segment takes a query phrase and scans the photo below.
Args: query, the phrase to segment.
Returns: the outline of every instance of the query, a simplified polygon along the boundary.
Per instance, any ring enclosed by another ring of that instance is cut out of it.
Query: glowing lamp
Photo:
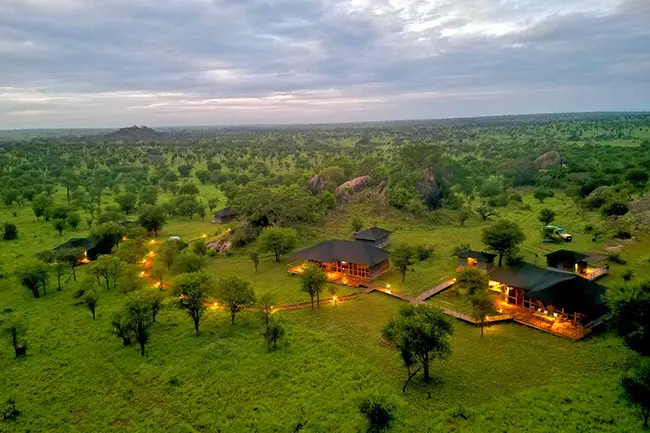
[[[218,307],[218,302],[216,302],[212,305],[215,307]]]

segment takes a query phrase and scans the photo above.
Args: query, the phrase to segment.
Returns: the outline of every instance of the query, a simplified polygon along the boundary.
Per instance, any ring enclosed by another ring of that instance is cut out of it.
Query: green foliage
[[[267,344],[267,348],[269,351],[277,349],[277,342],[284,337],[286,331],[283,325],[276,319],[271,318],[268,323],[263,332],[264,339]]]
[[[196,334],[198,337],[200,321],[206,309],[206,304],[214,290],[214,283],[211,277],[201,272],[191,272],[180,275],[177,279],[174,290],[174,295],[178,298],[177,302],[179,307],[187,312],[193,322]]]
[[[145,205],[140,208],[138,216],[138,222],[147,232],[155,234],[153,235],[158,237],[158,233],[168,221],[164,210],[161,206]]]
[[[97,319],[96,318],[96,308],[98,304],[99,296],[96,292],[90,292],[85,295],[85,296],[83,300],[84,304],[88,309],[91,312],[93,320]]]
[[[546,188],[538,188],[535,192],[533,197],[541,203],[543,203],[547,198],[551,198],[555,195],[553,190]]]
[[[295,247],[297,243],[297,234],[295,230],[290,228],[274,227],[266,227],[262,232],[258,240],[261,251],[274,252],[276,262],[280,263],[280,256],[291,252]]]
[[[417,257],[416,252],[414,248],[408,245],[399,245],[392,251],[391,256],[391,262],[393,266],[399,269],[402,276],[402,282],[405,282],[405,277],[407,272],[416,261]]]
[[[327,284],[328,280],[326,275],[317,264],[308,262],[303,265],[303,270],[300,276],[301,283],[300,287],[303,292],[307,293],[310,297],[312,310],[314,307],[314,298],[316,298],[318,307],[320,308],[320,302],[319,298],[321,293]]]
[[[95,242],[97,250],[101,253],[109,253],[120,241],[124,235],[124,228],[114,222],[107,222],[93,227],[88,237]]]
[[[255,251],[252,251],[249,255],[249,257],[253,263],[255,268],[255,272],[259,271],[258,270],[259,263],[260,261],[259,252]]]
[[[627,214],[629,210],[628,204],[621,202],[611,202],[606,205],[602,208],[602,212],[604,216],[621,216]]]
[[[34,298],[39,298],[41,290],[45,296],[46,292],[47,279],[49,271],[48,267],[44,262],[34,259],[23,262],[16,270],[16,275],[21,285],[30,291]]]
[[[120,243],[119,247],[115,248],[113,252],[116,257],[120,260],[126,263],[131,264],[136,264],[142,262],[145,258],[148,251],[146,247],[140,241],[136,240],[129,239],[125,241]]]
[[[552,223],[556,216],[556,212],[551,209],[545,208],[539,212],[538,220],[545,226],[547,226]]]
[[[485,221],[491,216],[495,216],[496,212],[490,207],[486,205],[482,205],[476,208],[476,213],[480,216],[483,221]]]
[[[508,220],[502,219],[491,226],[483,229],[482,238],[482,242],[492,250],[498,253],[499,257],[498,265],[502,266],[502,259],[504,255],[515,248],[525,240],[526,236],[518,225],[514,222]]]
[[[365,417],[368,424],[368,432],[380,432],[389,429],[394,419],[397,406],[393,400],[383,395],[375,394],[369,394],[362,397],[359,402],[358,405],[360,413]]]
[[[119,207],[121,211],[128,215],[133,212],[136,208],[137,200],[137,196],[134,194],[130,194],[122,194],[115,197],[115,200]]]
[[[464,295],[469,298],[486,291],[488,287],[489,278],[485,272],[476,268],[465,268],[457,274],[455,287]]]
[[[13,240],[17,239],[19,235],[18,230],[16,225],[12,223],[4,223],[2,229],[2,239],[6,241]]]
[[[641,190],[645,189],[650,178],[650,174],[648,174],[648,169],[640,168],[629,169],[625,176],[625,180],[631,183],[637,190]]]
[[[351,224],[352,231],[355,232],[361,231],[364,225],[362,219],[358,217],[354,217]]]
[[[0,413],[3,421],[15,421],[21,413],[16,406],[16,402],[13,398],[9,398],[6,402],[4,407],[1,409]]]
[[[247,307],[251,306],[255,304],[255,296],[250,283],[242,278],[235,276],[220,279],[218,286],[218,298],[220,303],[224,304],[231,314],[231,323],[235,325],[235,319],[236,313]]]
[[[418,366],[422,368],[425,382],[430,382],[429,366],[431,362],[437,358],[446,358],[451,352],[449,338],[453,333],[453,327],[451,321],[445,317],[441,310],[424,305],[409,305],[401,308],[399,314],[390,320],[383,331],[383,336],[399,350],[403,361],[409,372],[408,382],[412,378],[411,371],[415,368],[417,373]]]
[[[54,219],[53,221],[53,225],[55,229],[59,234],[61,236],[66,226],[66,221],[63,219]]]
[[[150,329],[153,323],[153,315],[151,309],[151,304],[140,299],[134,299],[127,302],[126,309],[128,316],[128,326],[133,334],[135,340],[139,343],[141,351],[141,355],[145,357],[145,347],[150,338]]]
[[[203,256],[207,255],[208,251],[206,243],[202,239],[198,239],[193,241],[191,245],[192,251],[195,255]]]
[[[650,409],[650,360],[644,358],[639,365],[631,371],[622,379],[621,383],[627,397],[630,401],[640,406],[643,419],[643,427],[647,429],[649,427]]]
[[[631,287],[622,288],[618,291],[610,295],[610,307],[615,315],[615,327],[627,346],[645,356],[650,356],[650,283],[644,282]]]
[[[255,182],[251,182],[243,186],[238,186],[226,191],[231,207],[238,210],[248,221],[256,225],[270,224],[276,226],[288,225],[298,222],[311,222],[316,220],[319,215],[318,198],[313,196],[308,190],[295,185],[289,185],[277,187],[269,187]]]
[[[194,253],[185,252],[184,254],[179,254],[174,260],[172,268],[172,273],[177,274],[190,273],[194,273],[199,271],[203,269],[205,265],[205,258]]]

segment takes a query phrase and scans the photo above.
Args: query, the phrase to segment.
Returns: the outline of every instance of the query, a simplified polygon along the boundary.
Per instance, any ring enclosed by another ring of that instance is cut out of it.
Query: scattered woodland
[[[14,131],[0,134],[0,329],[0,431],[340,432],[643,431],[650,415],[650,273],[650,114],[595,113],[351,124],[162,129],[135,126],[114,131]],[[585,340],[573,342],[510,322],[478,328],[443,315],[440,309],[451,307],[485,318],[492,306],[473,292],[456,288],[415,307],[396,298],[330,283],[316,266],[299,275],[288,275],[292,252],[328,239],[351,239],[352,233],[374,225],[391,230],[391,270],[378,278],[397,293],[413,296],[455,275],[455,251],[470,248],[495,252],[504,266],[523,260],[540,264],[544,254],[562,248],[604,254],[612,271],[602,281],[614,317]],[[236,209],[239,218],[221,225],[212,221],[214,213],[224,208]],[[561,227],[574,238],[569,245],[549,227]]]

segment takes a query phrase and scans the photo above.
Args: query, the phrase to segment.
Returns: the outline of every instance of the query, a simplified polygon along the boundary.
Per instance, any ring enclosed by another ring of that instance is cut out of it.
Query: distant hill
[[[106,135],[105,138],[112,140],[154,140],[164,138],[167,134],[158,132],[153,129],[146,126],[140,126],[134,125],[134,126],[122,128]]]

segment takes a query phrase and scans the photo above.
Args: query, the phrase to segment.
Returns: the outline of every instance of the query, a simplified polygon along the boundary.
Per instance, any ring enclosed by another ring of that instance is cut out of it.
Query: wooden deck
[[[505,314],[510,314],[515,322],[564,338],[574,341],[584,338],[592,331],[578,324],[574,325],[569,321],[565,321],[546,319],[536,316],[534,311],[523,309],[523,308],[500,302],[499,306]]]

